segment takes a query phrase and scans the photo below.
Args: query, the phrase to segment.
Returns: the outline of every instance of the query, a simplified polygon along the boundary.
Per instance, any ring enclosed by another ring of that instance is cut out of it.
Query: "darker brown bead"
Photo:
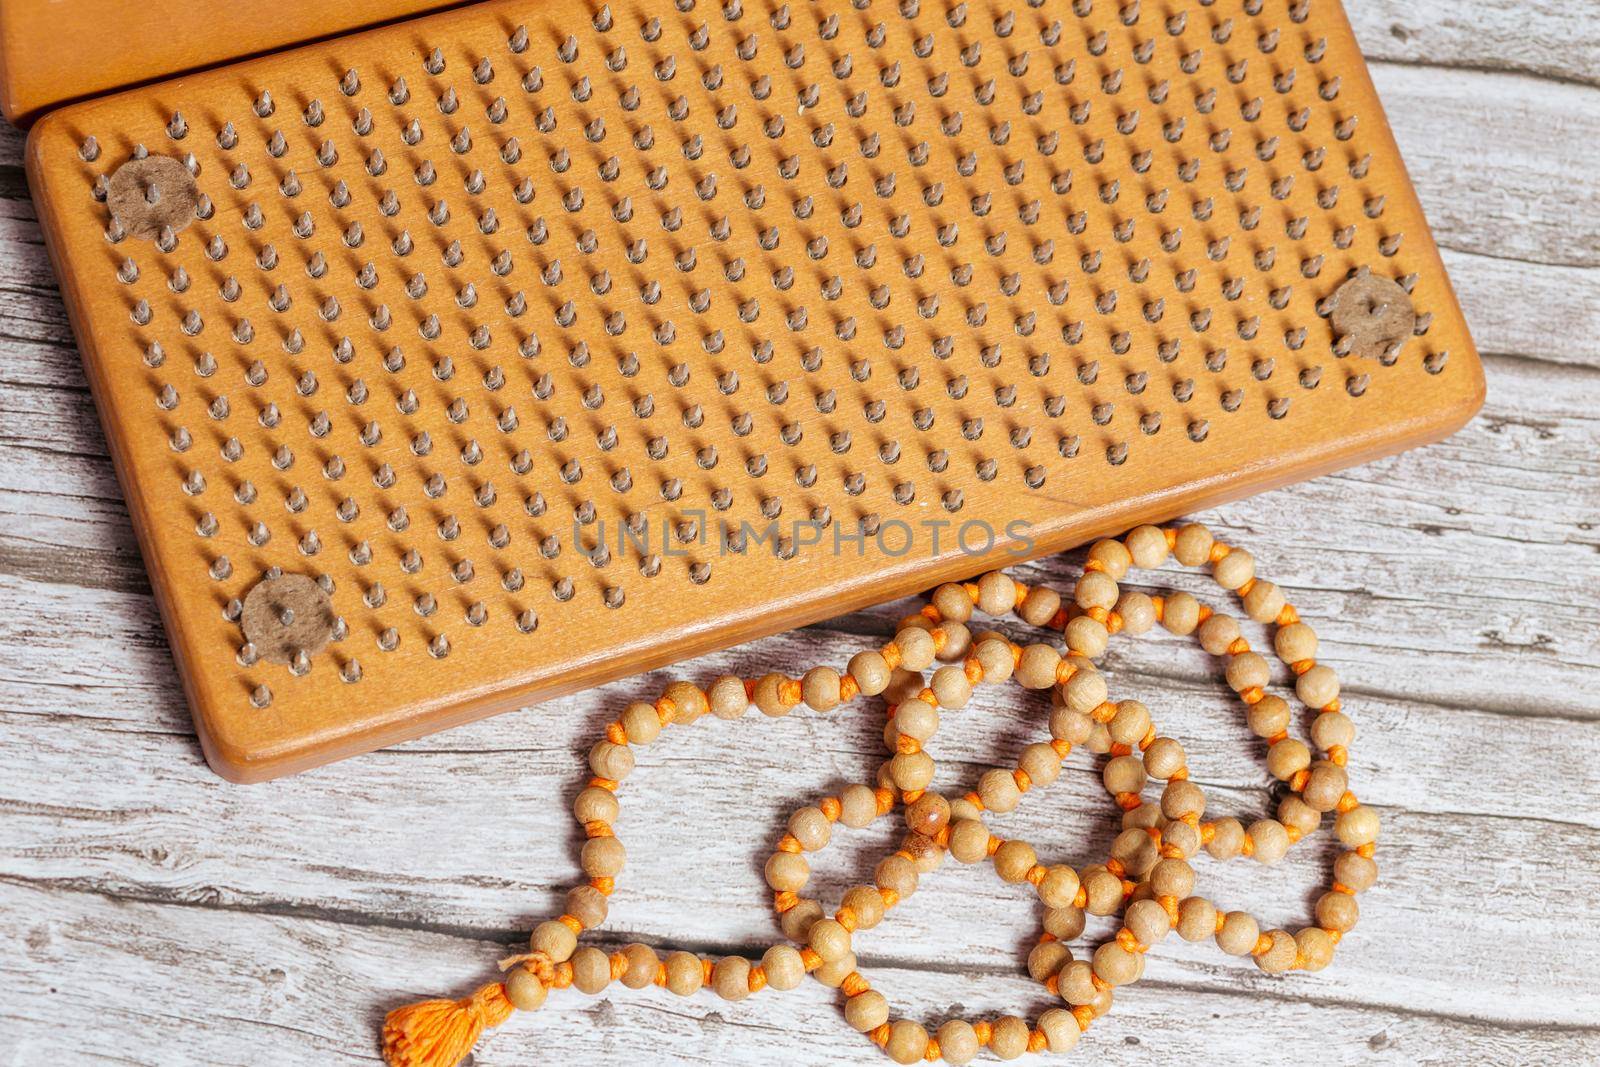
[[[926,793],[906,809],[906,823],[911,830],[929,837],[936,836],[950,821],[950,806],[943,796],[935,793]]]

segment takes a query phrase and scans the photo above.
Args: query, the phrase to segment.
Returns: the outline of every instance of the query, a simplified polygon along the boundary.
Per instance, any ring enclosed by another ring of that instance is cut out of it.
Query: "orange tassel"
[[[506,997],[504,984],[496,982],[481,987],[470,997],[460,1000],[435,999],[397,1008],[387,1015],[382,1032],[383,1056],[389,1067],[455,1067],[471,1050],[486,1027],[497,1027],[508,1019],[515,1009]]]

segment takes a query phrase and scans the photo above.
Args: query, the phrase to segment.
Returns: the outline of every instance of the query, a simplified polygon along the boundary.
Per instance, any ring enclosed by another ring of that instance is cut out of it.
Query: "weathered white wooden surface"
[[[1203,947],[1169,942],[1077,1054],[1125,1062],[1568,1063],[1600,1061],[1600,781],[1600,162],[1600,21],[1587,0],[1349,0],[1350,12],[1489,369],[1489,405],[1470,427],[1444,444],[1221,509],[1204,517],[1250,548],[1317,625],[1359,724],[1354,785],[1384,812],[1383,882],[1363,900],[1363,921],[1327,972],[1273,980]],[[0,132],[0,839],[0,1064],[374,1064],[381,1012],[411,997],[470,989],[575,878],[576,835],[566,814],[584,748],[621,703],[661,683],[641,678],[266,786],[224,785],[200,761],[28,200],[17,133]],[[702,724],[648,751],[626,793],[620,832],[634,847],[608,936],[719,951],[756,951],[775,936],[759,868],[789,809],[827,789],[870,775],[880,749],[868,714]],[[486,1041],[475,1062],[826,1063],[875,1057],[843,1024],[824,989],[736,1004],[650,992],[591,1000],[568,995]],[[1038,906],[989,872],[949,866],[860,946],[863,966],[900,1007],[934,1019],[952,1010],[1037,1011],[1046,999],[1020,972]],[[1156,637],[1113,644],[1115,692],[1141,697],[1185,744],[1217,810],[1252,814],[1268,807],[1267,775],[1211,665],[1186,642]],[[1076,760],[1060,785],[1002,824],[1029,833],[1047,859],[1082,863],[1103,854],[1112,826],[1092,771]],[[978,700],[940,733],[943,783],[955,789],[1038,734],[1039,712],[1012,693]],[[1304,921],[1330,856],[1313,844],[1276,869],[1202,864],[1206,892],[1288,925]],[[885,632],[902,603],[693,662],[690,674],[838,662]],[[819,863],[825,889],[862,875],[887,833],[862,833]],[[1070,560],[1027,567],[1024,578],[1071,580]]]

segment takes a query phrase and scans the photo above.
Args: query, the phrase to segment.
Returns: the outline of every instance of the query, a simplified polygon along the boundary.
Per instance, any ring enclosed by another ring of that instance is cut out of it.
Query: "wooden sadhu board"
[[[280,775],[1056,549],[1437,439],[1469,419],[1484,397],[1480,365],[1343,11],[1333,0],[702,2],[560,4],[482,3],[72,106],[45,116],[30,136],[28,173],[205,752],[220,774],[245,781]]]

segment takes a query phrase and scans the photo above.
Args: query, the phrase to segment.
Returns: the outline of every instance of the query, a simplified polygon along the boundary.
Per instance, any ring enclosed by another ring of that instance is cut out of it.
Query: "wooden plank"
[[[199,762],[186,735],[130,732],[74,716],[15,716],[0,763],[12,769],[0,793],[9,833],[0,876],[60,890],[470,932],[512,939],[554,908],[576,872],[578,834],[565,809],[582,781],[582,753],[617,707],[660,686],[653,680],[612,686],[315,773],[243,791],[223,787]],[[1560,775],[1520,787],[1514,819],[1493,784],[1507,751],[1557,750],[1575,767],[1600,757],[1600,738],[1570,725],[1352,699],[1362,729],[1353,757],[1354,786],[1385,817],[1384,880],[1366,899],[1362,925],[1318,982],[1319,996],[1441,1014],[1467,1013],[1504,1023],[1580,1022],[1600,1012],[1585,961],[1600,951],[1600,929],[1543,922],[1515,911],[1473,906],[1486,892],[1504,900],[1534,892],[1551,915],[1578,913],[1593,887],[1580,878],[1535,885],[1525,857],[1600,849],[1600,810]],[[647,842],[621,880],[608,931],[731,948],[775,936],[759,869],[789,812],[828,790],[869,776],[882,758],[878,713],[703,723],[640,753],[640,769],[628,784],[618,833],[625,843]],[[881,934],[863,937],[911,966],[951,959],[998,970],[1038,931],[1032,894],[1000,885],[991,873],[947,865]],[[1252,819],[1270,811],[1260,754],[1217,684],[1178,686],[1147,675],[1118,680],[1117,693],[1148,699],[1164,729],[1191,745],[1195,780],[1208,787],[1213,811]],[[1090,863],[1102,855],[1117,826],[1088,758],[1078,757],[1061,785],[993,826],[1036,842],[1047,862]],[[933,749],[944,758],[940,787],[958,793],[972,787],[981,770],[1039,736],[1039,701],[1012,688],[950,715]],[[1267,921],[1300,924],[1331,859],[1324,836],[1280,867],[1201,862],[1201,890],[1233,906],[1261,907]],[[763,642],[699,670],[782,668],[844,656],[859,644],[849,635],[815,630]],[[866,874],[892,836],[892,819],[868,833],[842,835],[838,852],[817,859],[818,883],[830,895]],[[1172,981],[1214,990],[1256,981],[1253,965],[1185,949],[1163,973]],[[1462,944],[1494,944],[1499,965],[1521,977],[1513,989],[1477,982],[1481,960]],[[116,772],[87,779],[59,773],[73,762]],[[1193,668],[1202,657],[1175,647],[1168,656]]]
[[[1528,261],[1587,267],[1600,266],[1600,217],[1583,207],[1592,203],[1592,163],[1600,149],[1600,94],[1595,88],[1484,74],[1443,76],[1435,69],[1379,65],[1373,68],[1374,81],[1431,226],[1445,248]]]
[[[160,637],[139,620],[154,621],[143,598],[91,594],[69,587],[45,587],[6,578],[0,588],[7,603],[29,606],[31,617],[0,631],[0,639],[27,654],[14,660],[8,712],[44,733],[17,740],[68,759],[73,751],[93,752],[109,762],[136,743],[140,761],[191,764],[195,755],[185,714]],[[1324,642],[1324,660],[1342,669],[1347,704],[1363,726],[1362,749],[1370,730],[1377,747],[1369,750],[1374,780],[1400,790],[1377,799],[1386,804],[1434,813],[1494,814],[1503,810],[1503,799],[1483,793],[1478,779],[1492,773],[1501,752],[1521,746],[1543,749],[1571,735],[1572,759],[1600,756],[1600,738],[1591,730],[1573,735],[1570,718],[1549,705],[1498,712],[1399,699],[1368,683]],[[891,632],[894,618],[915,608],[917,601],[905,602],[753,643],[632,682],[619,683],[406,746],[404,752],[515,754],[551,761],[545,771],[555,780],[576,772],[566,757],[599,736],[598,726],[637,694],[652,693],[673,676],[708,680],[723,671],[747,675],[773,669],[797,672],[818,661],[842,664],[857,650],[875,645]],[[1262,783],[1258,754],[1236,724],[1221,738],[1210,735],[1219,714],[1237,719],[1222,693],[1215,663],[1185,641],[1161,634],[1136,641],[1119,638],[1105,664],[1116,689],[1161,710],[1178,704],[1178,719],[1159,718],[1205,758],[1205,780],[1235,789]],[[1531,811],[1563,811],[1562,820],[1600,829],[1600,798],[1575,796],[1563,780],[1527,784],[1522,793]],[[833,733],[833,725],[817,722],[808,737],[855,758],[853,778],[864,777],[881,748],[875,734]],[[1402,774],[1410,754],[1406,744],[1449,757],[1452,774],[1423,783]],[[1030,702],[1019,691],[986,690],[975,706],[1004,708],[1023,716]],[[980,728],[964,737],[973,758],[1002,758]],[[27,780],[45,789],[53,772],[49,761],[18,779],[16,799],[26,799]],[[1376,645],[1367,650],[1399,680],[1410,657],[1380,657]],[[388,790],[383,770],[355,765],[376,794]],[[1026,627],[1011,622],[1000,627],[1021,642],[1035,638]],[[953,717],[947,728],[959,730],[982,715]],[[1478,739],[1481,747],[1455,753],[1463,735]],[[108,647],[130,648],[132,659],[106,657]],[[1198,698],[1206,709],[1199,717],[1180,710]],[[157,735],[148,743],[134,739],[140,733]],[[866,706],[851,717],[877,714]]]
[[[1441,253],[1480,351],[1593,370],[1600,369],[1600,269],[1535,263],[1488,254],[1459,251],[1446,247]]]
[[[378,1061],[375,1036],[384,1008],[421,996],[464,992],[487,975],[482,963],[507,946],[464,937],[204,907],[176,908],[5,884],[0,887],[0,974],[10,994],[0,1007],[13,1063],[84,1062],[161,1065],[370,1064]],[[1259,979],[1234,990],[1197,990],[1154,976],[1119,996],[1115,1009],[1088,1033],[1074,1055],[1168,1062],[1275,1062],[1281,1059],[1327,1064],[1492,1062],[1514,1064],[1585,1061],[1600,1055],[1600,1035],[1592,1026],[1553,1030],[1307,999],[1317,976]],[[517,1016],[482,1042],[472,1062],[482,1067],[543,1062],[607,1062],[626,1059],[707,1067],[720,1064],[877,1062],[874,1049],[842,1023],[831,992],[808,982],[798,990],[730,1005],[703,993],[683,1000],[658,989],[614,992],[592,999],[571,991],[555,996],[534,1016]],[[1052,1001],[1016,970],[999,975],[964,966],[935,970],[891,964],[872,968],[873,977],[905,1014],[934,1022],[962,1012],[1038,1014]]]
[[[1554,80],[1600,86],[1600,27],[1581,3],[1555,2],[1529,3],[1524,0],[1477,0],[1469,6],[1447,3],[1417,3],[1413,0],[1346,0],[1345,9],[1368,63],[1392,62],[1431,67],[1461,68],[1522,73]]]

